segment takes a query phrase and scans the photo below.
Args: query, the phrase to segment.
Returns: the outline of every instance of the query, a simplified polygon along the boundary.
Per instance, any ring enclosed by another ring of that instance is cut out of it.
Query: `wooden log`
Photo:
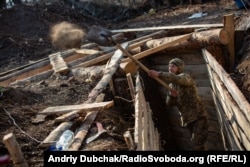
[[[106,68],[105,68],[103,77],[101,79],[95,87],[90,93],[88,97],[87,103],[94,102],[96,97],[104,90],[109,83],[113,75],[116,71],[119,65],[119,63],[122,57],[123,56],[121,51],[119,50],[117,50],[114,55],[113,55],[109,64]],[[128,43],[124,43],[126,44],[122,44],[123,49],[128,47]]]
[[[102,62],[107,60],[110,59],[115,52],[116,51],[112,51],[112,52],[102,55],[96,58],[92,59],[88,61],[86,61],[75,66],[73,68],[85,67],[89,67],[90,66],[95,65]],[[146,42],[152,39],[153,38],[148,38],[146,39],[145,39],[139,42],[133,44],[128,47],[128,51],[132,50],[141,46]]]
[[[152,54],[160,51],[167,48],[168,47],[173,45],[182,41],[184,41],[190,38],[192,34],[185,34],[187,35],[183,35],[176,38],[173,38],[175,39],[171,41],[158,46],[159,47],[155,47],[147,50],[138,54],[134,55],[133,56],[134,59],[140,59]],[[129,62],[133,61],[129,58],[125,58],[127,59],[123,59],[122,62]]]
[[[55,123],[67,121],[69,121],[75,118],[79,117],[80,113],[79,115],[79,110],[74,110],[74,111],[67,113],[64,114],[54,119]]]
[[[59,138],[64,131],[70,128],[73,124],[72,122],[64,122],[62,123],[56,128],[52,131],[50,133],[42,142],[38,147],[46,147],[50,146],[50,145],[55,143]]]
[[[139,67],[135,64],[137,63],[131,62],[123,62],[125,63],[120,63],[118,70],[119,74],[121,75],[125,75],[129,73],[133,76],[135,75]]]
[[[199,32],[195,32],[193,33],[191,39],[190,37],[190,41],[196,41],[202,45],[200,46],[212,45],[221,44],[225,45],[228,44],[229,40],[229,36],[228,32],[224,29],[213,29],[211,30],[203,31]]]
[[[79,128],[78,131],[74,137],[74,139],[72,143],[68,149],[68,150],[65,151],[75,151],[79,150],[79,149],[81,146],[83,141],[87,134],[89,129],[91,126],[91,125],[94,121],[98,113],[98,111],[94,111],[90,112],[86,115],[84,120],[82,124]]]
[[[15,137],[13,133],[10,133],[6,135],[3,138],[3,142],[7,148],[13,160],[14,164],[15,167],[28,167],[28,165],[25,159],[24,158],[23,154],[18,143],[17,142]]]
[[[225,45],[228,44],[229,40],[229,35],[227,31],[223,29],[212,29],[214,30],[210,30],[198,32],[193,32],[191,38],[187,41],[181,41],[175,45],[172,45],[173,48],[173,46],[181,48],[190,47],[187,49],[194,47],[194,46],[203,47],[209,45],[216,45],[221,44]],[[168,43],[177,39],[182,36],[175,36],[171,37],[166,37],[159,39],[155,39],[147,42],[144,47],[145,49],[157,47],[164,44]]]

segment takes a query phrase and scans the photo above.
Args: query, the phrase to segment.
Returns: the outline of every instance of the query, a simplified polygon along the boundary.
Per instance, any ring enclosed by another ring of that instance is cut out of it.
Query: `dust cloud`
[[[83,29],[78,26],[78,25],[64,21],[65,22],[58,23],[54,25],[50,28],[50,37],[52,44],[56,47],[60,49],[67,49],[76,48],[80,48],[81,45],[85,37],[86,33]]]

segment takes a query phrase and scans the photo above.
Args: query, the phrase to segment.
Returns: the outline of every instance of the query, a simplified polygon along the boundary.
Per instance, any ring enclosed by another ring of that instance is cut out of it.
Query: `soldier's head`
[[[184,65],[184,61],[178,58],[173,58],[175,59],[171,59],[169,62],[169,72],[172,73],[178,74],[183,72],[185,64]]]

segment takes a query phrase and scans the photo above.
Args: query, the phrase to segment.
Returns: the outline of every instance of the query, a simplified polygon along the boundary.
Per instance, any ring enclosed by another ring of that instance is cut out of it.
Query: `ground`
[[[46,6],[17,5],[10,9],[2,9],[0,12],[0,68],[2,72],[15,68],[33,61],[41,59],[46,57],[50,54],[60,50],[52,45],[48,35],[51,26],[56,23],[63,21],[68,21],[76,24],[85,29],[94,24],[102,26],[111,29],[133,28],[140,27],[147,27],[182,24],[201,24],[222,23],[224,14],[231,12],[242,13],[245,9],[238,9],[226,10],[226,6],[233,4],[221,0],[220,5],[218,5],[212,1],[205,4],[184,5],[180,6],[178,5],[171,8],[162,6],[155,13],[148,10],[144,10],[144,15],[131,17],[130,19],[118,21],[117,22],[97,19],[83,14],[74,9],[58,3]],[[1,128],[0,133],[0,138],[7,134],[13,132],[24,154],[25,158],[31,166],[43,166],[43,154],[44,148],[38,148],[39,143],[57,126],[53,122],[53,117],[48,117],[44,123],[36,124],[32,123],[32,119],[36,116],[36,113],[50,106],[80,104],[86,100],[89,93],[98,81],[98,77],[91,82],[87,82],[82,78],[76,78],[72,80],[69,78],[58,78],[54,77],[42,82],[15,89],[6,87],[3,94],[0,98],[1,112],[0,124]],[[98,140],[94,143],[81,149],[94,150],[126,150],[126,144],[120,139],[122,136],[121,132],[134,126],[129,122],[130,118],[126,118],[120,117],[118,111],[109,111],[109,114],[105,113],[99,114],[97,120],[102,117],[102,122],[117,137],[110,139],[108,135],[102,140],[106,140],[105,145],[98,144]],[[188,19],[188,17],[197,12],[208,13],[205,17],[193,19]],[[4,144],[0,141],[0,155],[7,153]],[[238,81],[240,76],[234,76]]]

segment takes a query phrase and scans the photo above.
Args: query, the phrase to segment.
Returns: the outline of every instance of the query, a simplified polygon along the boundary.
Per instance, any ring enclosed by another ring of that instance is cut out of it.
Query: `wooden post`
[[[135,147],[134,142],[132,138],[131,132],[129,131],[125,131],[127,132],[124,132],[123,136],[128,147],[130,151],[135,150]]]
[[[234,24],[234,14],[229,14],[224,16],[224,28],[227,32],[228,30],[229,40],[227,47],[229,52],[229,72],[232,72],[234,67],[235,61],[235,55],[234,38],[235,29]]]
[[[7,148],[13,160],[14,166],[17,167],[28,167],[28,165],[23,156],[23,154],[18,144],[14,135],[12,134],[14,133],[10,133],[6,135],[5,135],[3,139],[3,141]]]
[[[134,103],[135,94],[135,90],[132,77],[131,78],[131,73],[128,73],[126,76],[127,78],[130,91],[131,97]]]

